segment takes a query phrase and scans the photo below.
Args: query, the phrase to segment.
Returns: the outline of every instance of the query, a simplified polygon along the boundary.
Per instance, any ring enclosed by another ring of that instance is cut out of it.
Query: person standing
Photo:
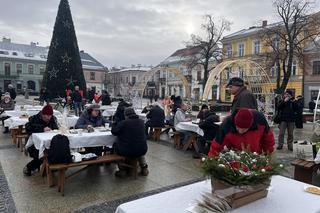
[[[40,104],[41,106],[44,102],[48,103],[49,95],[47,89],[44,87],[43,86],[40,92],[40,96],[39,98]]]
[[[293,96],[292,91],[287,90],[284,94],[283,98],[284,99],[280,101],[276,107],[280,115],[279,133],[277,150],[282,150],[284,142],[284,137],[286,129],[288,133],[287,142],[287,146],[289,151],[293,151],[293,135],[295,123],[295,113],[297,110],[297,105],[296,101]]]
[[[248,90],[244,84],[244,82],[241,78],[237,77],[233,77],[235,78],[231,78],[228,83],[227,86],[230,90],[232,95],[234,95],[234,96],[231,108],[231,113],[234,113],[237,109],[244,108],[254,109],[258,110],[258,106],[257,101],[254,95]]]
[[[14,101],[16,97],[16,93],[15,89],[14,89],[12,84],[9,84],[8,86],[8,90],[7,88],[6,92],[9,92],[11,99]]]
[[[82,111],[82,96],[79,90],[79,86],[75,86],[75,89],[71,96],[73,103],[76,116],[80,116],[80,115]]]
[[[316,104],[313,98],[308,104],[309,108],[309,112],[312,112],[313,114]]]
[[[297,108],[296,112],[295,125],[296,128],[301,129],[303,128],[303,115],[304,101],[303,97],[300,95],[296,97]]]
[[[94,94],[95,94],[94,90],[90,87],[88,89],[87,95],[88,93],[88,103],[90,103],[91,104],[94,98]]]

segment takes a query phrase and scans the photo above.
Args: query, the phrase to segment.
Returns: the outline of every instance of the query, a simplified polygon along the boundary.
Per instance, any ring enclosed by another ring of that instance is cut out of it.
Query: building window
[[[238,77],[242,78],[243,80],[244,71],[243,67],[239,66],[238,70],[239,68],[239,73]]]
[[[319,75],[320,73],[320,61],[313,61],[313,74],[315,75]]]
[[[33,74],[34,72],[34,65],[28,65],[28,72],[29,74]]]
[[[95,72],[90,72],[90,80],[95,80]]]
[[[242,43],[241,42],[238,46],[239,57],[245,56],[244,55],[244,44]]]
[[[293,60],[291,70],[291,75],[294,76],[296,75],[296,69],[297,65],[295,60],[294,62]]]
[[[129,83],[129,77],[126,77],[126,83]]]
[[[201,81],[201,71],[197,71],[197,81]]]
[[[256,40],[255,42],[254,40],[254,54],[257,55],[260,53],[260,40]]]
[[[39,67],[40,75],[43,75],[45,72],[45,67],[41,65]]]
[[[276,63],[275,63],[273,67],[271,69],[271,75],[272,77],[276,77],[278,72],[277,72],[279,68]]]
[[[227,56],[228,58],[232,57],[232,45],[228,45],[227,48]]]
[[[16,64],[16,70],[17,74],[22,74],[22,64]]]
[[[134,75],[132,78],[132,84],[135,84],[136,82],[136,77]]]
[[[4,64],[5,68],[5,76],[10,76],[11,72],[11,64],[10,63],[6,63]]]
[[[272,44],[271,48],[274,50],[280,49],[279,48],[280,41],[279,38],[275,38],[272,40]]]

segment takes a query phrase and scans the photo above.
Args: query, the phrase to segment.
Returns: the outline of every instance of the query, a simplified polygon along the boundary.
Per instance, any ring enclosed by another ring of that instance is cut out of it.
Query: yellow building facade
[[[267,27],[265,20],[262,26],[258,27],[252,27],[248,29],[241,30],[226,36],[222,39],[224,55],[224,61],[239,59],[248,59],[254,61],[260,65],[268,75],[271,82],[268,86],[269,93],[273,93],[276,88],[276,83],[277,67],[273,65],[268,62],[267,55],[272,52],[272,48],[263,41],[263,37],[262,33],[264,28]],[[248,69],[256,69],[253,67],[248,67],[241,65],[234,64],[233,66],[228,68],[220,77],[220,100],[223,102],[232,102],[232,97],[230,93],[226,87],[228,80],[233,77],[243,77],[244,73],[248,73]],[[302,95],[303,81],[303,66],[296,60],[294,60],[293,65],[291,72],[291,76],[288,84],[286,89],[292,90],[295,96]]]

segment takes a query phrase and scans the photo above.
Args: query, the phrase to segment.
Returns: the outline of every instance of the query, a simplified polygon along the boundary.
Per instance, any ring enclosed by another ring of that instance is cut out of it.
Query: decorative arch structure
[[[179,78],[181,81],[185,89],[185,96],[188,98],[192,97],[191,96],[191,86],[187,79],[179,69],[172,67],[163,66],[159,66],[152,68],[152,69],[144,74],[139,81],[139,82],[137,86],[134,90],[137,90],[142,95],[147,85],[147,82],[159,71],[167,71],[171,73],[175,74],[175,76]]]
[[[225,61],[219,64],[211,71],[206,84],[203,94],[203,100],[207,100],[212,87],[218,80],[222,74],[228,72],[226,69],[235,65],[241,66],[243,68],[243,73],[241,74],[237,71],[238,76],[240,75],[246,83],[248,88],[255,94],[268,94],[273,93],[274,86],[273,86],[268,75],[265,71],[263,67],[256,62],[248,59],[238,59],[236,60]]]
[[[274,113],[274,85],[271,81],[268,75],[262,66],[256,62],[249,59],[238,59],[232,60],[225,61],[219,64],[211,71],[206,84],[202,97],[203,101],[207,101],[208,97],[213,85],[220,80],[220,85],[226,85],[229,80],[227,76],[230,78],[235,76],[240,77],[245,81],[247,88],[251,90],[253,94],[257,97],[259,107],[259,111],[263,111],[268,118],[272,117]],[[241,74],[239,69],[235,69],[238,71],[231,72],[232,76],[230,76],[230,68],[235,66],[241,67]]]

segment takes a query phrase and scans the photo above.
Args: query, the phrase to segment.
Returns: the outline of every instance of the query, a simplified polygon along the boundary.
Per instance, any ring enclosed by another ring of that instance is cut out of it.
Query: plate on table
[[[106,127],[96,127],[95,129],[100,132],[105,132],[110,131],[110,129]]]
[[[320,188],[315,186],[305,185],[304,188],[305,191],[309,193],[320,195]]]
[[[72,134],[78,134],[78,131],[76,130],[69,130],[69,133]]]

